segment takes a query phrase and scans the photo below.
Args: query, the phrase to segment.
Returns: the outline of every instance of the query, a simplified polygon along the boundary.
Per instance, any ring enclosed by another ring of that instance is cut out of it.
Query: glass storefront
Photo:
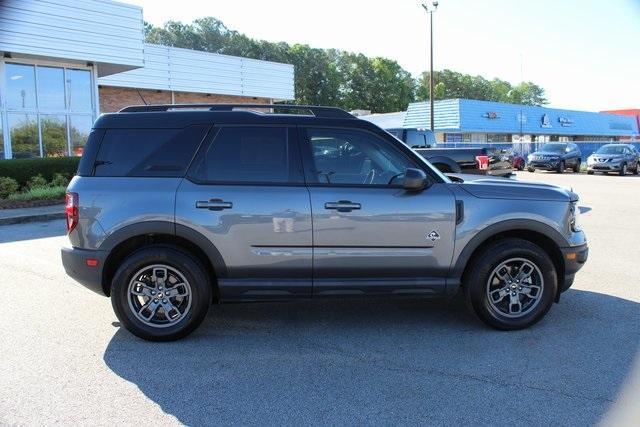
[[[94,78],[91,68],[18,63],[8,60],[0,63],[0,106],[4,106],[0,111],[0,159],[7,158],[58,157],[72,155],[80,156],[95,117]]]

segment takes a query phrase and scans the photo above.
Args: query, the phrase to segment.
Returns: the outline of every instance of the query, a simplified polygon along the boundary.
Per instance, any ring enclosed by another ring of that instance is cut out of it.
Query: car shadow
[[[179,342],[150,344],[135,337],[119,327],[104,352],[104,362],[115,374],[137,386],[142,393],[183,424],[423,424],[427,423],[502,424],[596,424],[616,398],[636,359],[640,340],[638,332],[638,303],[604,294],[570,289],[539,324],[524,331],[502,332],[486,328],[468,313],[461,296],[448,301],[371,299],[306,301],[302,302],[216,305],[199,330]]]

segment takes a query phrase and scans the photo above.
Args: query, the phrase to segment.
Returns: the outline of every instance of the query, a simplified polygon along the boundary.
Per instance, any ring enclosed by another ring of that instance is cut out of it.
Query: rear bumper
[[[72,278],[87,288],[105,297],[105,295],[102,284],[102,272],[107,253],[103,251],[63,247],[61,250],[62,263],[67,274]],[[92,267],[87,265],[87,259],[94,259],[98,261],[97,265]]]
[[[562,248],[561,249],[563,255],[564,265],[564,280],[562,285],[560,291],[563,292],[569,289],[573,283],[575,275],[584,265],[587,261],[589,249],[587,243],[578,246]]]

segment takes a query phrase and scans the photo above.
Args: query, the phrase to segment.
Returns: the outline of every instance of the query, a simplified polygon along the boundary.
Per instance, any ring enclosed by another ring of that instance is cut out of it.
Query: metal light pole
[[[430,8],[426,3],[420,4],[429,15],[430,19],[430,71],[429,82],[430,104],[430,128],[433,134],[434,130],[434,86],[433,63],[433,12],[435,12],[438,6],[438,1],[433,1]]]

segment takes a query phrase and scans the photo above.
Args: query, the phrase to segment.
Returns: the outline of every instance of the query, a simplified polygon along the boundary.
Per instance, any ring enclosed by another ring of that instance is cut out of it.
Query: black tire
[[[588,169],[587,174],[592,175],[595,173],[593,172],[595,171],[589,170]]]
[[[558,165],[556,172],[560,174],[564,173],[566,166],[564,161],[561,161]]]
[[[182,338],[194,331],[205,318],[212,301],[212,289],[206,270],[197,259],[179,248],[171,246],[158,246],[145,247],[136,251],[125,259],[117,270],[112,281],[111,296],[112,305],[116,315],[122,325],[129,331],[140,338],[151,341],[170,341]],[[133,280],[133,275],[145,268],[157,264],[166,265],[182,274],[189,284],[190,290],[190,305],[182,318],[172,325],[161,327],[147,325],[137,318],[130,304],[129,282]]]
[[[634,175],[638,175],[640,172],[640,161],[636,163],[636,167],[634,168],[633,173]]]
[[[575,173],[579,173],[580,171],[581,163],[580,159],[578,159],[575,166],[574,165],[573,172]]]
[[[517,330],[527,328],[541,320],[548,311],[553,303],[557,292],[557,276],[554,265],[548,254],[540,247],[526,240],[515,238],[508,238],[492,244],[481,252],[476,258],[470,268],[465,274],[464,287],[467,304],[473,313],[487,325],[500,330]],[[523,314],[519,317],[509,317],[492,306],[487,295],[488,283],[493,270],[503,262],[514,258],[519,259],[524,259],[536,266],[538,273],[543,280],[542,292],[536,305],[532,306],[530,311]]]
[[[535,172],[535,168],[529,167],[527,168],[528,172],[534,173]]]
[[[620,168],[619,175],[621,176],[625,176],[627,172],[627,165],[626,163],[622,163]]]

